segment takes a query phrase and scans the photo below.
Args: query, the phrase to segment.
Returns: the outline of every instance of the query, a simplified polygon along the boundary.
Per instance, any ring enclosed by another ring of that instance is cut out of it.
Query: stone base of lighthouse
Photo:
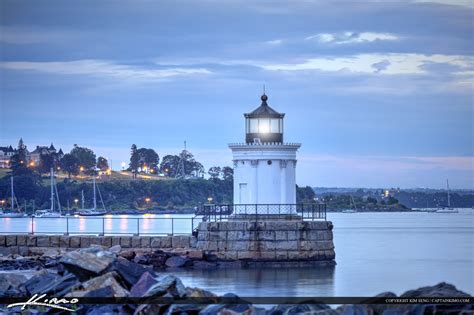
[[[251,218],[240,215],[227,221],[217,222],[203,222],[199,223],[196,247],[204,251],[209,255],[214,255],[218,260],[229,261],[285,262],[328,262],[334,265],[335,255],[332,230],[333,224],[329,221],[303,221],[297,216],[280,219],[265,218],[267,220],[256,221]]]

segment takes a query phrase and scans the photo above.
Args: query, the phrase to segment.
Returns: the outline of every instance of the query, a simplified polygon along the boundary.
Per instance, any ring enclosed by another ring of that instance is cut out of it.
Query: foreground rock
[[[66,269],[77,276],[82,281],[89,279],[102,273],[110,266],[112,262],[116,260],[116,255],[113,253],[105,250],[100,247],[90,247],[90,248],[66,253],[60,260],[60,263],[63,264]]]
[[[103,297],[132,298],[173,298],[177,304],[179,299],[199,298],[201,303],[191,304],[103,305],[78,305],[77,313],[82,314],[177,314],[230,315],[243,314],[248,315],[259,314],[279,315],[302,314],[335,315],[366,315],[439,314],[472,314],[474,310],[471,304],[449,305],[343,305],[335,309],[323,304],[276,305],[268,310],[254,305],[232,294],[223,295],[236,303],[229,304],[218,304],[219,298],[211,292],[197,288],[186,288],[179,278],[168,273],[161,273],[152,267],[166,265],[173,268],[183,267],[192,260],[178,252],[168,253],[157,251],[151,253],[127,255],[131,260],[124,258],[120,253],[120,248],[116,247],[111,251],[99,246],[96,246],[67,253],[57,258],[34,258],[44,267],[30,276],[16,272],[0,273],[0,297],[30,297],[35,294],[45,294],[56,297],[98,298]],[[420,288],[403,293],[399,298],[412,297],[469,297],[469,295],[456,289],[452,284],[440,283],[434,286]],[[6,310],[0,304],[0,313],[21,312],[20,308]],[[393,293],[385,292],[378,297],[393,298],[398,297]],[[13,257],[8,261],[24,261],[24,257]]]

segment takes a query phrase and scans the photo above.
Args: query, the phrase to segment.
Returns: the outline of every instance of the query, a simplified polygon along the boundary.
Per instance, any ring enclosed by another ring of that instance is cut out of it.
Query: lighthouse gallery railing
[[[326,220],[326,203],[306,203],[304,204],[206,204],[202,205],[197,209],[196,214],[198,216],[203,216],[203,220],[216,221],[220,221],[227,220],[230,215],[246,215],[249,219],[256,220],[271,218],[285,219],[289,217],[289,213],[294,215],[292,216],[302,220]]]

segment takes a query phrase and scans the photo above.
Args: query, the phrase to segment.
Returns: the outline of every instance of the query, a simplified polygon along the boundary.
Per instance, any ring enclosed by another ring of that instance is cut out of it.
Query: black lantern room
[[[285,114],[279,113],[270,107],[267,103],[268,97],[264,93],[261,97],[262,102],[260,106],[252,112],[244,114],[246,121],[246,143],[283,143],[283,119]]]

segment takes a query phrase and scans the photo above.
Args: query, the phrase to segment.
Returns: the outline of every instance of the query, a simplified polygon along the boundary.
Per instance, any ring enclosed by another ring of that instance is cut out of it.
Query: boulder
[[[172,275],[167,275],[155,278],[156,282],[153,284],[151,280],[147,279],[147,283],[151,284],[146,290],[142,290],[142,292],[145,291],[142,295],[144,297],[157,297],[167,295],[174,297],[184,297],[186,294],[186,290],[180,279]]]
[[[24,287],[28,294],[33,295],[37,293],[42,293],[43,289],[56,281],[62,277],[58,275],[57,274],[48,272],[47,270],[43,269],[23,284],[22,287]]]
[[[215,302],[217,295],[209,291],[204,290],[199,288],[193,288],[187,287],[186,290],[186,297],[197,298],[210,298],[210,302],[211,301]]]
[[[120,255],[118,254],[120,253],[122,248],[121,247],[120,245],[115,245],[111,247],[110,246],[109,251],[116,254],[116,255]]]
[[[472,304],[418,304],[414,305],[387,305],[386,309],[383,312],[383,314],[439,314],[455,314],[472,313],[474,309]],[[414,290],[410,290],[404,293],[400,296],[401,298],[416,297],[450,297],[457,298],[464,297],[469,297],[469,294],[459,290],[453,285],[443,282],[442,282],[433,286],[423,287]]]
[[[159,314],[163,314],[165,309],[169,308],[168,307],[167,305],[165,306],[158,304],[141,304],[143,305],[139,305],[133,314],[134,315],[144,315]]]
[[[155,275],[150,272],[147,272],[143,273],[139,280],[133,285],[130,291],[130,296],[133,297],[140,297],[144,296],[149,289],[151,287],[157,283],[158,282],[156,279]]]
[[[282,305],[278,305],[269,310],[268,314],[275,315],[286,315],[304,313],[314,314],[321,311],[328,311],[332,310],[328,305],[322,304],[284,304]]]
[[[440,283],[433,286],[423,287],[414,290],[410,290],[402,294],[400,297],[469,297],[469,294],[466,293],[459,290],[453,285],[443,282]]]
[[[367,307],[367,305],[344,305],[336,309],[341,315],[367,315],[372,314]]]
[[[130,260],[134,259],[135,255],[135,252],[132,250],[125,250],[120,252],[119,256],[124,258],[128,260]]]
[[[44,249],[43,256],[45,256],[53,258],[57,257],[59,254],[58,250],[57,250],[53,248],[47,248],[45,251]]]
[[[87,295],[93,295],[99,292],[103,292],[107,291],[108,293],[107,297],[127,297],[129,294],[128,290],[127,290],[119,283],[120,279],[116,272],[110,272],[95,278],[89,280],[83,283],[75,290],[66,295],[68,297],[83,297]],[[99,289],[103,289],[103,291],[98,291]],[[97,292],[93,293],[93,291],[97,291]]]
[[[79,284],[78,280],[73,274],[69,273],[61,277],[53,279],[52,281],[48,283],[43,287],[38,290],[40,291],[35,293],[52,295],[56,296],[63,296],[69,292],[70,292],[73,287]]]
[[[111,253],[94,247],[83,250],[74,251],[66,253],[61,259],[59,263],[62,263],[66,269],[77,276],[79,280],[84,281],[92,277],[100,274],[106,270],[115,259],[115,255]]]
[[[24,274],[15,272],[11,272],[6,273],[0,273],[0,295],[1,297],[2,293],[10,289],[17,289],[20,285],[24,283],[28,280],[26,276]]]
[[[112,270],[115,270],[123,279],[129,287],[131,287],[138,282],[142,275],[147,272],[152,273],[151,268],[147,266],[141,265],[127,260],[124,258],[120,257],[112,264]]]
[[[136,255],[133,259],[134,262],[140,264],[148,264],[149,260],[148,262],[148,257],[145,255]]]
[[[266,313],[265,309],[261,308],[256,308],[253,306],[249,304],[233,304],[231,305],[227,305],[223,308],[220,310],[219,314],[226,315],[265,315]],[[310,313],[313,314],[315,313]]]
[[[172,256],[167,259],[165,264],[166,264],[167,267],[172,268],[177,268],[184,267],[189,260],[185,257],[181,256]]]
[[[148,263],[152,265],[155,268],[165,268],[166,266],[166,260],[167,260],[169,256],[165,253],[163,251],[159,250],[160,251],[155,251],[151,253],[148,253]]]
[[[230,299],[236,303],[228,304],[212,304],[208,305],[199,313],[200,315],[225,314],[244,314],[248,315],[252,314],[256,314],[255,309],[249,304],[245,301],[240,299],[236,294],[227,293],[222,297],[228,300]],[[258,314],[265,314],[264,312],[262,313],[261,312]]]

